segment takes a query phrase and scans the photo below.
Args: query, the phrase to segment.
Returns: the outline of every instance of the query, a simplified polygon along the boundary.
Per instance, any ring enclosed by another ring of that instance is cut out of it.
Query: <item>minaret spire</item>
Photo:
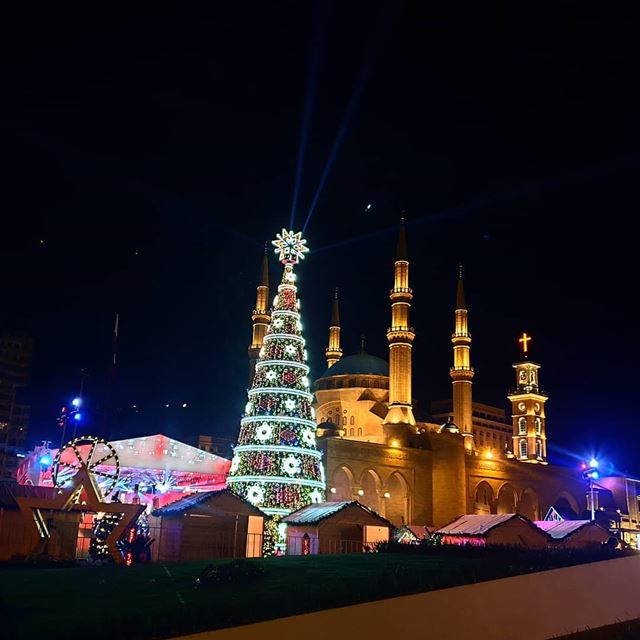
[[[470,364],[470,355],[471,335],[468,330],[468,312],[465,301],[462,264],[458,268],[458,275],[455,314],[455,327],[452,338],[454,362],[450,370],[450,375],[453,385],[453,405],[454,421],[464,438],[465,449],[470,452],[474,449],[472,414],[473,409],[472,402],[472,380],[474,376],[474,371]]]
[[[329,339],[328,346],[325,353],[327,361],[328,368],[334,365],[342,356],[342,351],[340,343],[340,325],[339,310],[338,289],[336,286],[332,310],[331,324],[329,328]]]
[[[256,305],[251,317],[253,325],[252,330],[252,341],[248,350],[250,361],[250,374],[249,384],[252,385],[255,369],[255,364],[259,357],[259,353],[271,318],[269,310],[269,281],[268,262],[267,245],[265,242],[265,250],[262,262],[261,270],[260,283],[257,288]]]
[[[398,238],[394,271],[394,286],[390,294],[392,309],[391,327],[387,331],[390,354],[389,408],[383,424],[388,443],[395,447],[406,444],[410,433],[414,432],[416,423],[412,408],[411,382],[412,344],[415,334],[409,320],[410,309],[413,296],[409,284],[409,265],[404,218],[402,214]]]

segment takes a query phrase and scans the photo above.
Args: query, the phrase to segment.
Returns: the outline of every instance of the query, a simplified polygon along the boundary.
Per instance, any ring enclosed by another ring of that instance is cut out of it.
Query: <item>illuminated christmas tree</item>
[[[325,480],[321,455],[316,446],[314,411],[311,406],[312,396],[309,390],[309,370],[302,327],[294,267],[309,249],[300,234],[283,229],[273,243],[284,267],[282,280],[274,299],[270,322],[261,348],[240,429],[237,446],[234,451],[228,482],[230,488],[269,515],[274,516],[271,527],[283,516],[307,504],[323,501],[325,496]]]

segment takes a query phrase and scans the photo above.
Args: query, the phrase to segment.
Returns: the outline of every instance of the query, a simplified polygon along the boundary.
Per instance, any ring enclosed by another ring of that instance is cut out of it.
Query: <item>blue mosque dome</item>
[[[322,374],[322,378],[341,375],[354,375],[358,374],[363,375],[370,375],[389,376],[389,365],[385,360],[365,353],[347,356],[342,358]]]

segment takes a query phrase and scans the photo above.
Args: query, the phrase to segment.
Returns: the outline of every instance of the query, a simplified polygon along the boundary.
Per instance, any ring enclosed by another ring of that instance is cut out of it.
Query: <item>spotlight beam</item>
[[[308,71],[306,88],[304,100],[303,116],[300,133],[300,142],[298,152],[290,221],[289,228],[293,229],[302,176],[305,155],[308,141],[311,117],[315,100],[316,90],[320,64],[322,40],[320,36],[320,27],[316,32],[312,45],[312,53]]]
[[[309,223],[314,211],[343,140],[352,117],[355,111],[360,97],[364,88],[369,75],[370,69],[369,65],[366,65],[363,70],[350,98],[335,139],[332,146],[324,169],[306,218],[302,231],[304,233]]]

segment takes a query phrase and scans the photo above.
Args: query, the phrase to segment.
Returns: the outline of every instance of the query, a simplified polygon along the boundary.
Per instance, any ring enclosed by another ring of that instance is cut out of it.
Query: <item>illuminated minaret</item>
[[[329,328],[329,338],[328,347],[325,351],[328,369],[329,368],[334,365],[342,356],[342,351],[340,343],[340,326],[339,311],[338,290],[336,287],[332,311],[331,324]]]
[[[474,376],[474,371],[470,364],[470,352],[471,336],[468,330],[468,313],[465,301],[463,281],[462,265],[459,265],[455,312],[455,329],[452,335],[453,353],[453,365],[450,369],[450,374],[453,386],[453,420],[464,437],[464,443],[466,451],[472,451],[474,447],[472,420],[472,380]]]
[[[412,345],[415,335],[410,323],[410,310],[413,291],[409,287],[409,266],[404,218],[402,218],[398,239],[394,276],[394,286],[390,293],[392,310],[391,325],[386,334],[389,344],[389,403],[388,412],[383,424],[388,443],[395,447],[405,444],[409,434],[415,432],[415,420],[412,408]]]
[[[265,244],[265,252],[262,264],[260,283],[257,288],[256,306],[253,312],[252,317],[253,326],[252,331],[252,341],[248,350],[250,361],[250,373],[249,384],[252,384],[255,369],[255,365],[258,359],[260,350],[263,344],[263,340],[271,318],[269,310],[269,285],[268,264],[267,249]]]
[[[519,339],[523,349],[524,360],[513,365],[516,371],[516,391],[507,394],[512,406],[513,440],[513,452],[516,459],[522,462],[547,464],[546,459],[546,437],[545,404],[548,398],[539,388],[539,373],[540,365],[528,360],[528,343],[533,339],[525,333]]]

